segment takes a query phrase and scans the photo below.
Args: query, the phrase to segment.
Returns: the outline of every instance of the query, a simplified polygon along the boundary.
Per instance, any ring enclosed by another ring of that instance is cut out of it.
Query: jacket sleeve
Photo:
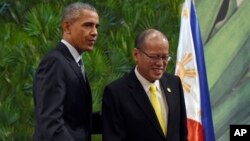
[[[126,141],[125,137],[124,124],[121,113],[119,109],[119,102],[118,95],[114,93],[116,91],[112,91],[110,87],[106,87],[104,91],[103,98],[102,108],[103,124],[103,141]]]
[[[92,128],[91,133],[94,134],[102,134],[103,130],[102,125],[101,114],[100,110],[99,112],[96,112],[92,113]]]
[[[66,91],[63,70],[61,62],[58,59],[49,57],[51,58],[44,59],[41,63],[38,69],[34,82],[33,89],[35,105],[36,121],[36,133],[40,141],[74,141],[73,137],[69,133],[66,128],[62,117],[63,113],[63,102],[65,97]]]
[[[186,141],[188,140],[188,136],[187,121],[186,109],[184,95],[182,84],[180,79],[178,76],[179,82],[178,80],[179,84],[180,98],[181,117],[180,121],[181,119],[180,124],[180,140],[182,141]]]

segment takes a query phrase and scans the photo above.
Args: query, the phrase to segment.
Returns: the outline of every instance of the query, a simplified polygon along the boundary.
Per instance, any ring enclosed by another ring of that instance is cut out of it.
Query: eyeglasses
[[[150,55],[145,52],[141,49],[138,50],[141,52],[149,58],[154,61],[157,61],[162,60],[166,62],[169,62],[171,60],[171,56],[167,55],[166,56],[154,55]]]

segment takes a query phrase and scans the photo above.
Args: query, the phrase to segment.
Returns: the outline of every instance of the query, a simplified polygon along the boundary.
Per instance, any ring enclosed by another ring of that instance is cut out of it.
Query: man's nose
[[[94,36],[98,35],[98,31],[96,27],[93,27],[91,31],[91,35],[95,35]]]
[[[163,66],[165,62],[166,61],[162,58],[160,58],[156,61],[156,65],[161,66]]]

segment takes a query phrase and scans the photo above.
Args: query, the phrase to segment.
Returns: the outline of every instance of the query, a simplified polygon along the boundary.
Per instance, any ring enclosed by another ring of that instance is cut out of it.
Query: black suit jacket
[[[35,109],[36,124],[34,136],[32,141],[90,141],[91,124],[92,110],[92,103],[91,92],[88,80],[85,82],[81,72],[81,70],[66,46],[62,43],[59,43],[56,49],[55,49],[43,58],[36,73],[33,84],[33,89]]]
[[[103,102],[103,127],[104,131],[103,136],[104,141],[187,141],[187,135],[186,114],[184,98],[182,86],[179,77],[172,75],[168,74],[164,74],[160,80],[160,83],[163,88],[169,110],[168,116],[167,137],[165,137],[162,131],[153,108],[148,97],[141,84],[135,75],[134,70],[132,70],[129,74],[107,86],[104,91]],[[168,87],[171,91],[167,90]]]

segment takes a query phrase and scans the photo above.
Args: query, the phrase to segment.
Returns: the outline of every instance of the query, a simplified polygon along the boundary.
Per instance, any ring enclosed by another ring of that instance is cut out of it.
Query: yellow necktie
[[[151,103],[154,109],[156,114],[161,127],[163,131],[164,135],[166,135],[166,131],[163,117],[162,115],[160,103],[157,97],[156,85],[155,84],[151,84],[150,88],[151,98]]]

